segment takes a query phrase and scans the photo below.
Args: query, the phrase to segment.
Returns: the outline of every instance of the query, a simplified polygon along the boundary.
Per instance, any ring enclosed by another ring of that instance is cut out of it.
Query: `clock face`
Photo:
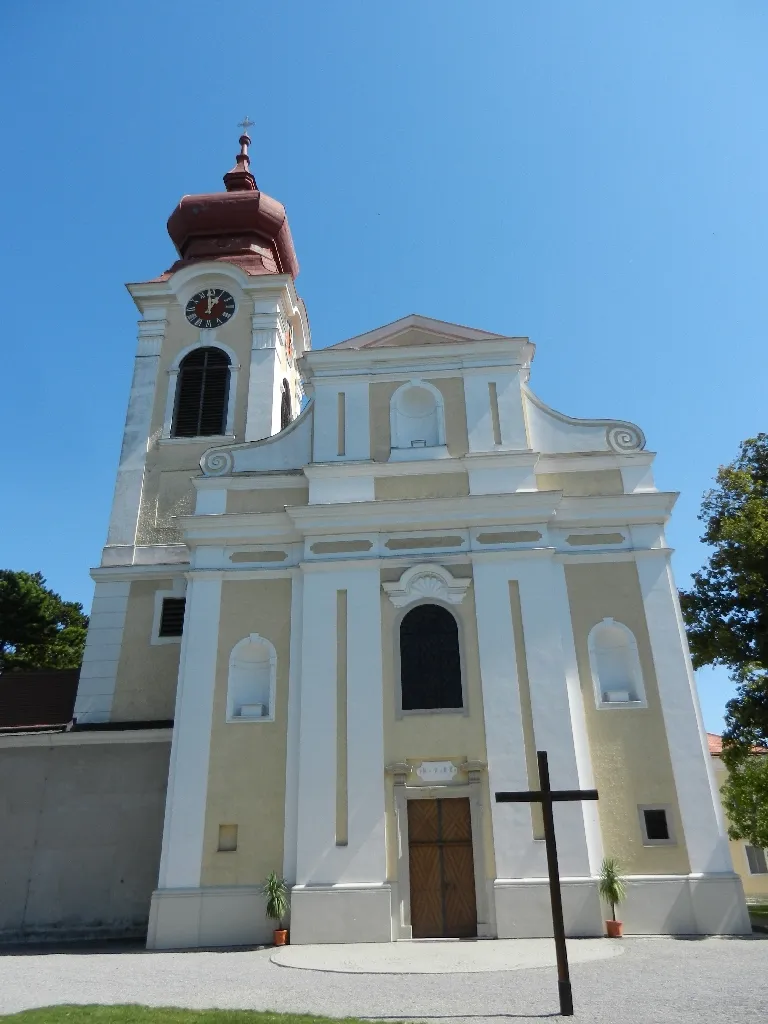
[[[187,320],[194,326],[200,328],[215,328],[228,322],[235,313],[235,300],[229,293],[219,288],[203,289],[191,297],[186,306],[185,313]]]

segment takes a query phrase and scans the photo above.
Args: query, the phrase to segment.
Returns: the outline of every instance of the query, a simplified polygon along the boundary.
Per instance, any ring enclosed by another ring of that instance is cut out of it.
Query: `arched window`
[[[463,708],[461,665],[457,622],[453,615],[441,605],[423,604],[415,607],[403,617],[400,627],[400,667],[403,710],[458,709]]]
[[[274,721],[275,701],[276,669],[277,658],[274,646],[268,641],[254,632],[233,647],[230,657],[227,697],[227,721]]]
[[[399,388],[392,396],[390,409],[391,447],[393,451],[407,451],[415,449],[436,448],[445,445],[442,405],[442,398],[436,389],[425,383],[409,383]]]
[[[292,408],[290,387],[287,379],[283,379],[281,387],[281,430],[285,429],[292,421]]]
[[[204,346],[191,351],[180,363],[178,379],[172,437],[187,437],[220,435],[225,434],[229,385],[230,359],[224,352],[216,347]]]
[[[591,630],[588,640],[590,662],[597,706],[603,708],[618,706],[646,706],[642,672],[636,641],[633,633],[626,625],[606,617]]]

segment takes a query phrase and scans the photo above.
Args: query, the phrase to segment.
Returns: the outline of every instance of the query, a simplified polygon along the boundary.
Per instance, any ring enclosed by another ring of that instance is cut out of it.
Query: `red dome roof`
[[[218,260],[238,265],[247,273],[255,275],[287,273],[296,278],[299,268],[285,209],[281,203],[258,190],[255,180],[250,172],[247,148],[251,140],[246,134],[240,137],[241,151],[233,168],[223,177],[227,192],[184,196],[168,220],[168,232],[181,258],[162,277],[195,262]]]

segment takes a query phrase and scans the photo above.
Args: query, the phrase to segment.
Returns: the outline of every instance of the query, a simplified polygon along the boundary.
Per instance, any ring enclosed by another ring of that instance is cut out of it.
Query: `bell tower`
[[[284,205],[259,189],[250,167],[248,128],[253,124],[245,119],[234,166],[223,176],[224,191],[183,196],[168,220],[168,232],[179,256],[169,269],[157,277],[127,286],[139,311],[138,342],[108,534],[100,566],[93,571],[96,588],[76,710],[79,721],[107,721],[126,716],[114,704],[125,624],[130,623],[132,596],[139,580],[155,578],[163,571],[167,592],[183,594],[188,551],[182,540],[180,517],[195,511],[194,477],[200,474],[200,458],[211,448],[263,439],[286,429],[299,414],[302,395],[298,362],[311,345],[306,310],[294,287],[299,267]]]

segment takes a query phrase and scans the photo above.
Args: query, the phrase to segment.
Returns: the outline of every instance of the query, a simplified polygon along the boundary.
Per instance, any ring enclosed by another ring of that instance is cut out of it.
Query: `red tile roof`
[[[715,734],[707,732],[707,736],[709,751],[711,755],[716,756],[722,754],[723,745],[722,738],[719,734]],[[768,749],[760,746],[756,746],[752,748],[752,752],[756,754],[768,754]]]

